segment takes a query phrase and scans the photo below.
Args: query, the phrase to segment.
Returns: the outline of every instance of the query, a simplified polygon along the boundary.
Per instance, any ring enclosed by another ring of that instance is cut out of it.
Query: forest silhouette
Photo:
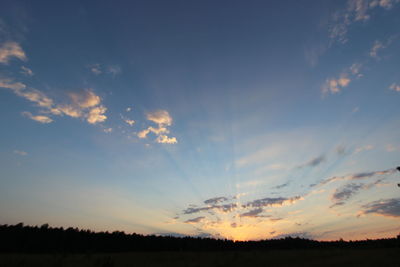
[[[183,237],[129,234],[120,231],[108,232],[96,232],[75,228],[50,227],[47,223],[41,226],[26,226],[22,223],[14,225],[0,225],[0,253],[56,253],[117,252],[146,251],[235,251],[281,249],[301,249],[364,248],[400,248],[400,234],[394,238],[358,240],[356,241],[345,241],[341,239],[336,241],[319,241],[296,237],[287,237],[279,239],[274,239],[255,241],[234,241],[226,239],[219,239],[196,237]]]

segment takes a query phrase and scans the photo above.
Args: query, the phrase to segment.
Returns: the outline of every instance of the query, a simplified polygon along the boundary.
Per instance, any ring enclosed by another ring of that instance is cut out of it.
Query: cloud
[[[110,74],[114,77],[119,74],[121,73],[121,67],[118,65],[113,65],[105,66],[101,64],[97,63],[95,63],[87,66],[92,73],[96,75],[106,74]]]
[[[400,85],[395,83],[394,83],[388,88],[390,89],[397,92],[400,92]]]
[[[203,216],[199,217],[198,217],[191,219],[186,220],[185,223],[190,223],[192,224],[199,223],[205,219],[205,217]]]
[[[159,125],[164,126],[170,126],[172,123],[172,118],[166,110],[158,110],[156,111],[147,113],[146,117],[147,117],[148,120],[153,122]]]
[[[114,77],[122,72],[121,67],[118,65],[111,65],[113,66],[109,66],[108,69],[108,73],[112,74]]]
[[[102,130],[104,131],[102,132],[109,133],[110,133],[114,130],[111,128],[106,128]]]
[[[68,94],[71,99],[73,105],[75,105],[81,108],[90,108],[99,105],[102,99],[91,90],[87,89],[88,90],[84,90],[77,92],[71,92]]]
[[[234,210],[234,209],[238,207],[236,203],[229,203],[231,204],[217,205],[213,205],[202,207],[190,207],[184,210],[183,213],[184,214],[191,214],[205,211],[216,210],[224,212],[230,212]]]
[[[0,63],[7,64],[8,64],[11,59],[13,58],[17,58],[21,60],[26,61],[27,59],[26,54],[18,43],[11,41],[7,41],[9,42],[6,42],[0,46]]]
[[[374,44],[373,44],[369,53],[370,57],[371,57],[378,60],[380,59],[380,56],[378,54],[379,51],[384,49],[388,47],[393,41],[396,37],[396,35],[394,35],[390,37],[385,41],[375,40]]]
[[[21,156],[26,156],[29,154],[27,152],[20,150],[14,150],[13,153]]]
[[[347,3],[346,8],[338,12],[333,15],[333,21],[334,21],[329,30],[329,35],[332,41],[335,41],[343,44],[348,41],[347,35],[349,27],[354,23],[359,22],[364,22],[370,19],[371,15],[368,13],[373,9],[379,7],[388,10],[392,8],[396,4],[400,1],[398,0],[372,0],[374,1],[366,0],[348,0]]]
[[[153,133],[157,136],[155,140],[158,143],[171,144],[175,144],[178,142],[176,138],[177,137],[170,137],[165,134],[169,134],[169,130],[167,127],[171,126],[173,121],[172,118],[168,112],[169,111],[163,110],[158,110],[156,111],[147,113],[146,116],[147,120],[148,120],[158,125],[158,127],[157,128],[150,126],[148,128],[141,131],[137,134],[138,137],[142,139],[147,138],[147,137],[149,133]]]
[[[333,195],[332,196],[332,201],[336,203],[343,203],[359,191],[363,186],[362,184],[358,184],[350,183],[340,188],[336,189]]]
[[[345,156],[347,154],[346,147],[343,145],[338,145],[335,150],[338,155],[341,156]]]
[[[288,198],[282,197],[271,198],[267,197],[268,198],[257,199],[247,203],[242,206],[244,207],[250,207],[257,208],[271,206],[280,206],[293,204],[300,200],[304,199],[303,198],[299,196],[295,196],[295,197]]]
[[[215,198],[211,198],[204,201],[205,204],[207,204],[211,205],[221,203],[219,202],[224,202],[228,200],[228,198],[224,197],[213,197]]]
[[[374,44],[371,49],[369,55],[374,58],[377,59],[379,59],[378,52],[380,50],[385,48],[385,47],[382,43],[382,42],[378,41],[378,40],[374,42]]]
[[[24,66],[21,66],[21,73],[26,76],[33,76],[34,74],[32,70]]]
[[[385,185],[381,182],[385,179],[379,179],[379,180],[366,184],[361,184],[349,183],[341,187],[336,189],[331,198],[334,203],[331,207],[342,205],[346,204],[346,201],[353,197],[353,196],[357,194],[362,190],[367,190],[373,187],[374,186],[380,186]]]
[[[297,168],[311,167],[315,167],[319,165],[325,161],[326,159],[325,155],[320,155],[322,156],[319,156],[315,158],[314,158],[307,162],[303,164],[298,166]]]
[[[91,124],[94,124],[105,121],[107,118],[107,116],[103,114],[105,113],[107,109],[103,106],[97,106],[99,107],[95,107],[90,110],[87,116],[87,122]]]
[[[169,144],[175,144],[177,143],[177,139],[174,137],[169,137],[166,135],[160,135],[156,138],[156,142],[158,143]]]
[[[22,116],[23,115],[35,121],[45,124],[53,122],[53,121],[50,117],[43,115],[33,115],[29,112],[22,112]]]
[[[354,154],[357,154],[362,152],[367,151],[374,149],[374,146],[372,145],[368,145],[360,147],[359,147],[354,150]]]
[[[331,182],[342,180],[356,180],[370,178],[379,175],[393,174],[397,171],[393,168],[394,169],[389,169],[381,171],[363,172],[342,176],[334,176],[327,179],[323,180],[318,183],[310,185],[310,187],[321,186],[327,184]]]
[[[44,93],[36,89],[27,87],[26,85],[20,82],[14,82],[12,79],[0,79],[0,87],[12,90],[16,95],[36,104],[40,108],[39,112],[46,115],[33,115],[29,112],[24,112],[23,115],[36,121],[43,123],[49,123],[53,121],[49,115],[58,116],[66,115],[75,118],[84,118],[89,124],[94,124],[105,121],[107,117],[105,114],[107,108],[101,104],[101,98],[90,89],[87,89],[68,93],[67,98],[60,103],[56,103],[53,99],[49,97]]]
[[[9,79],[0,79],[0,87],[3,88],[10,89],[17,95],[37,104],[40,107],[46,108],[50,108],[53,104],[53,100],[46,96],[45,94],[38,90],[31,88],[26,88],[28,87],[24,84],[20,82],[14,82],[13,80]]]
[[[96,75],[99,75],[103,73],[101,69],[101,68],[100,64],[92,64],[94,65],[90,65],[89,68],[92,73]]]
[[[290,183],[289,181],[283,184],[278,185],[272,188],[277,189],[281,189],[288,186]]]
[[[349,67],[342,71],[340,75],[336,78],[328,78],[322,86],[321,89],[323,96],[324,96],[330,93],[331,94],[335,94],[339,93],[346,87],[351,83],[354,78],[359,78],[363,76],[360,72],[363,65],[360,63],[354,63]]]
[[[260,217],[260,215],[259,214],[263,212],[263,209],[261,208],[258,208],[251,210],[247,212],[240,214],[240,217],[251,217],[255,218],[256,217]]]
[[[388,217],[400,217],[400,198],[393,198],[391,199],[382,199],[377,201],[371,202],[367,204],[362,206],[362,210],[359,215],[372,214],[370,213]]]

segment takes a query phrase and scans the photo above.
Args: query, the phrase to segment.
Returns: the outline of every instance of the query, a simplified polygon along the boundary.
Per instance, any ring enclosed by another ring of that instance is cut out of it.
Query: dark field
[[[218,252],[145,252],[97,254],[0,254],[0,267],[47,266],[57,266],[62,267],[77,266],[109,267],[136,266],[172,266],[176,267],[185,266],[284,266],[394,266],[400,266],[400,248],[387,248],[383,249],[325,249],[303,250],[280,250],[258,251]]]

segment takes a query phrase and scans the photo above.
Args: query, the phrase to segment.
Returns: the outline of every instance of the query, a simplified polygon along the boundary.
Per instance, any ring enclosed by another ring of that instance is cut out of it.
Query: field
[[[217,266],[386,266],[400,266],[400,248],[393,248],[389,249],[325,249],[303,250],[280,250],[258,251],[202,252],[143,252],[100,254],[0,254],[0,267],[22,267],[27,266],[37,267],[41,266],[74,267],[86,266],[93,267],[163,266],[167,267],[170,266],[179,267],[188,266],[208,266],[212,267]]]

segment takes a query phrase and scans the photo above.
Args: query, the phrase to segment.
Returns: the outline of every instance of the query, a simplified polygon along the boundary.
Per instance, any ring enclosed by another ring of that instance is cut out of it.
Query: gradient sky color
[[[322,240],[391,237],[399,233],[400,205],[400,173],[395,170],[400,161],[400,0],[296,1],[29,1],[4,0],[0,5],[0,223],[18,223],[87,228],[95,230],[120,230],[137,233],[206,236],[239,240],[274,238],[290,235]]]

